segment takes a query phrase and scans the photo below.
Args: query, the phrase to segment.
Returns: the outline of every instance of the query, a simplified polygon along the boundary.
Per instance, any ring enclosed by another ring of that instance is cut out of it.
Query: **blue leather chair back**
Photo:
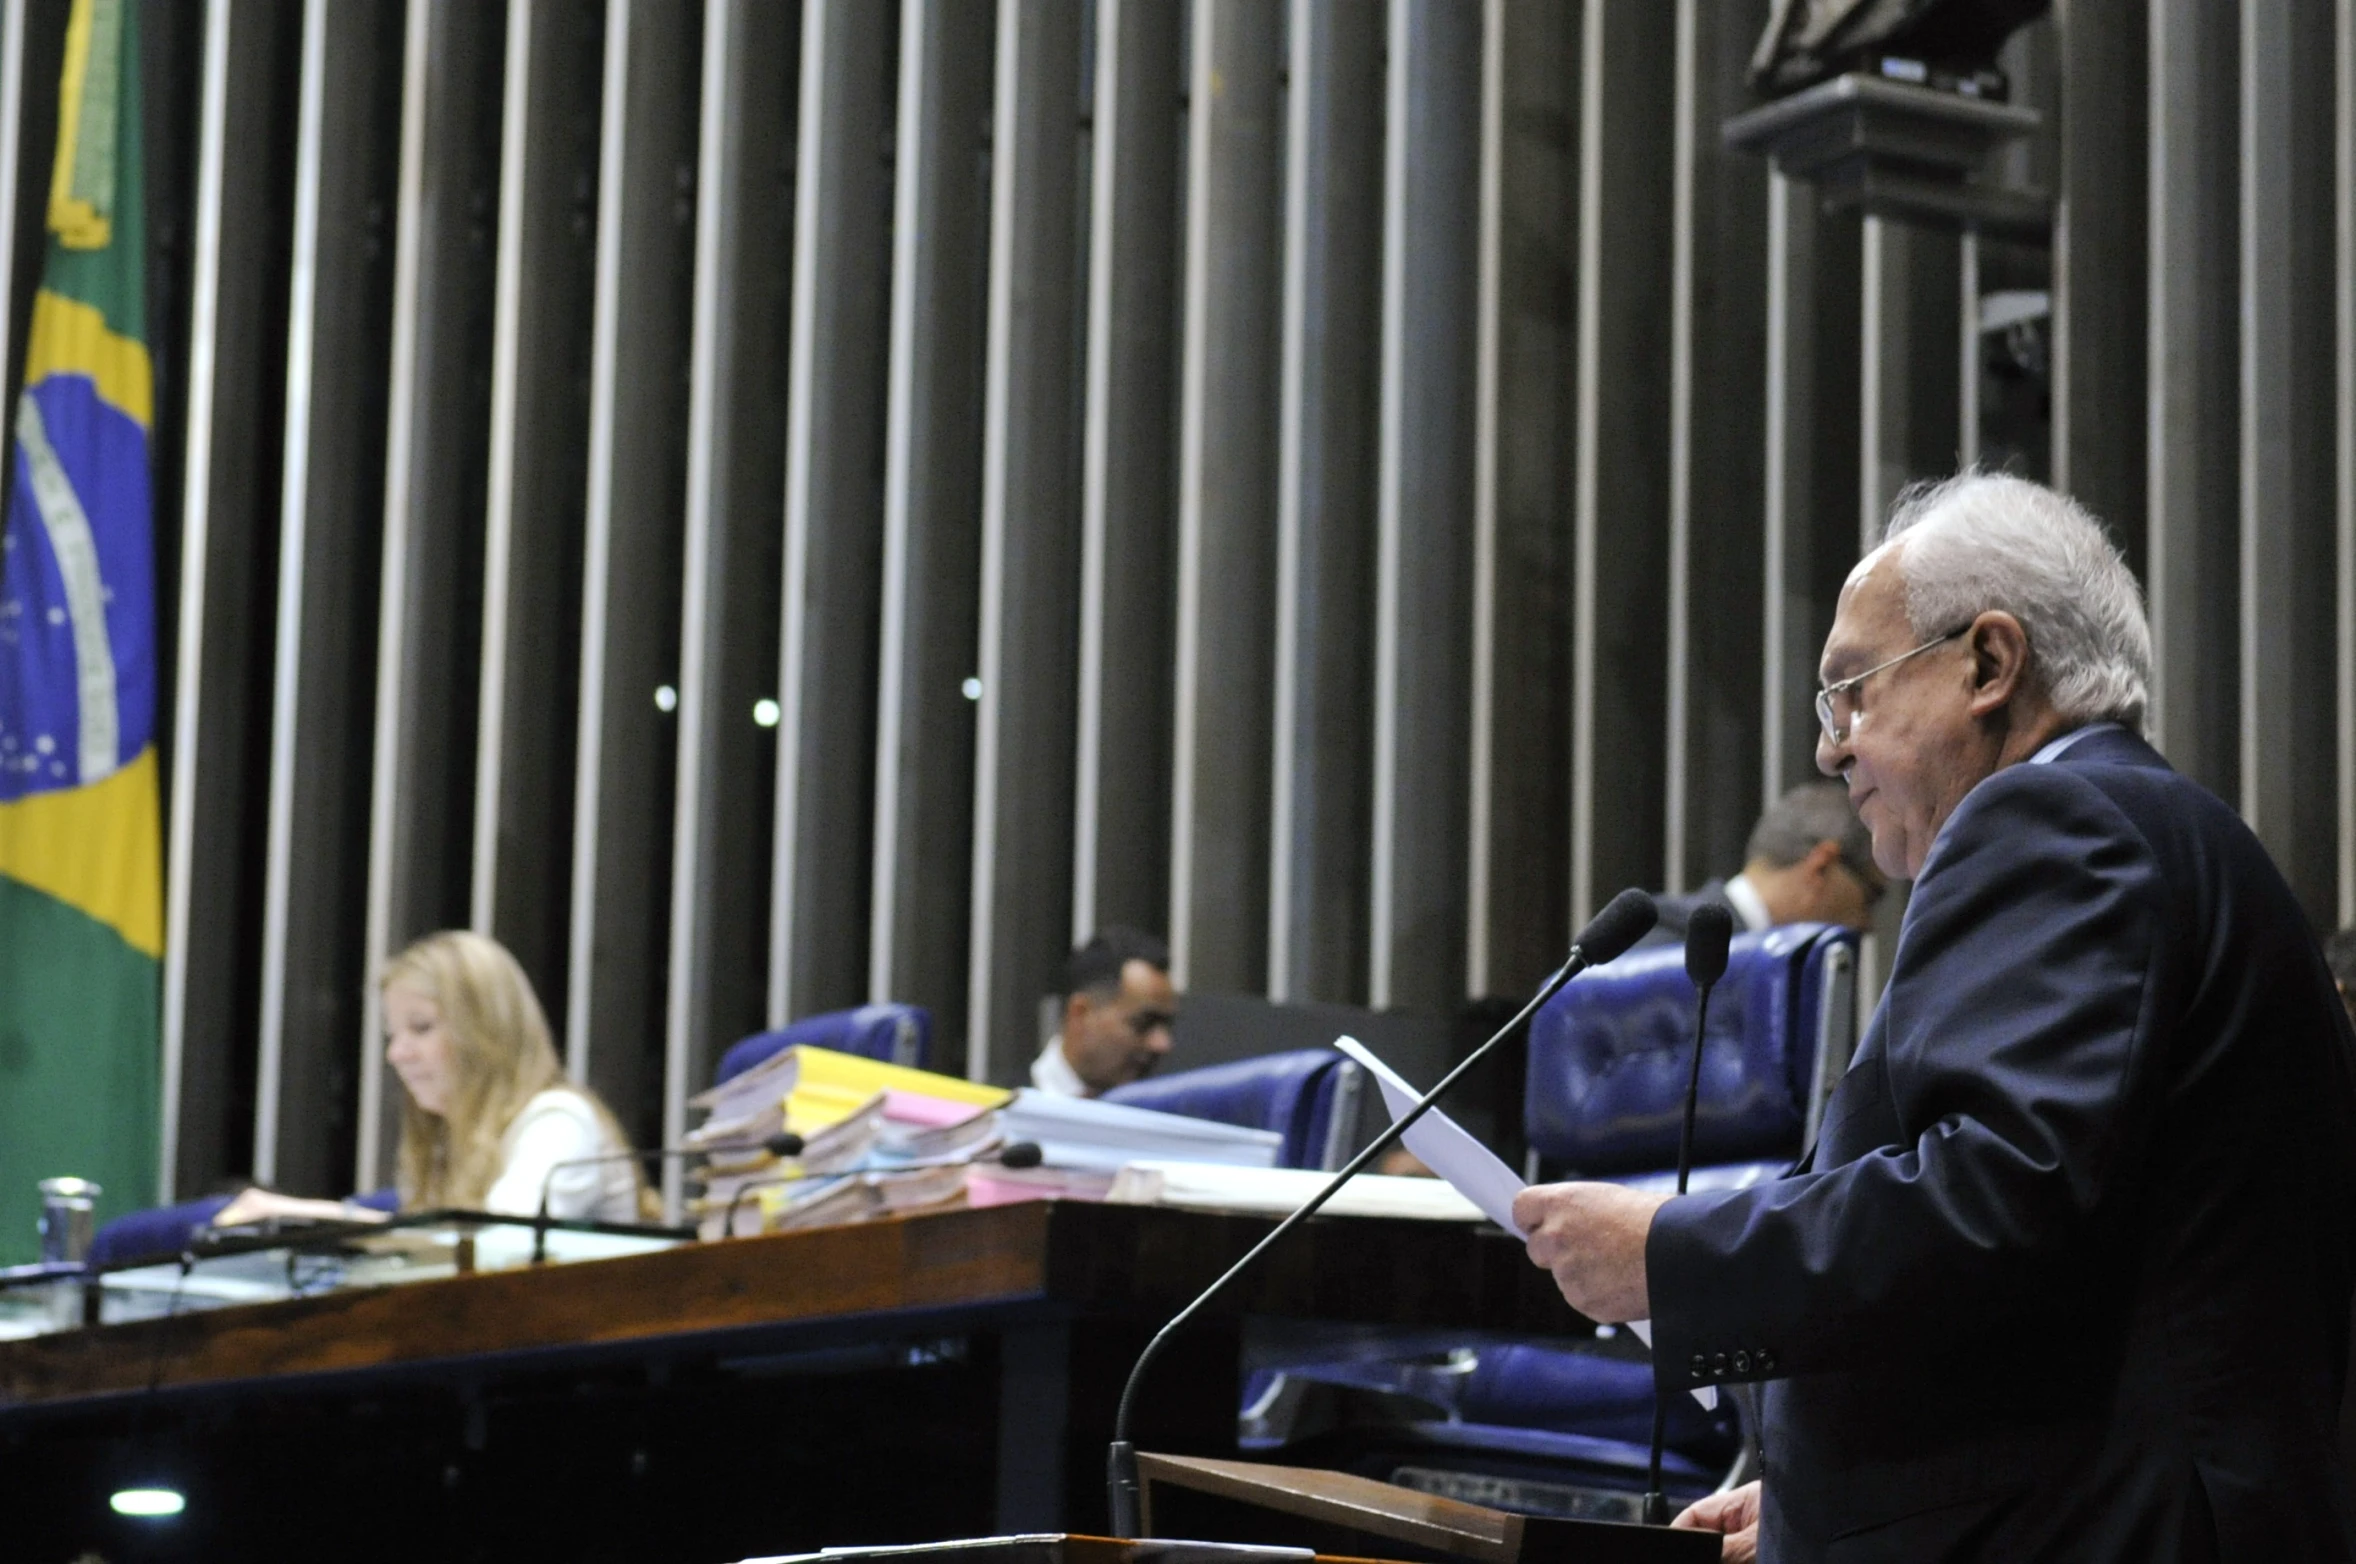
[[[1525,1121],[1529,1144],[1540,1159],[1583,1175],[1604,1176],[1650,1171],[1675,1165],[1690,1061],[1696,1001],[1680,947],[1636,950],[1568,985],[1532,1019]],[[1855,1023],[1846,1006],[1857,936],[1833,926],[1802,924],[1737,936],[1726,974],[1712,994],[1694,1142],[1696,1165],[1797,1158],[1812,1127],[1811,1107],[1845,1063]],[[1828,1075],[1819,1054],[1834,1054]]]
[[[1337,1168],[1357,1147],[1348,1141],[1356,1122],[1360,1072],[1356,1064],[1334,1050],[1321,1048],[1281,1052],[1128,1083],[1105,1093],[1105,1101],[1275,1132],[1285,1137],[1279,1165],[1297,1169]]]
[[[723,1056],[715,1074],[715,1084],[729,1080],[788,1047],[807,1045],[918,1069],[925,1068],[929,1054],[930,1015],[923,1007],[898,1003],[884,1003],[810,1016],[777,1030],[755,1034],[732,1045]]]

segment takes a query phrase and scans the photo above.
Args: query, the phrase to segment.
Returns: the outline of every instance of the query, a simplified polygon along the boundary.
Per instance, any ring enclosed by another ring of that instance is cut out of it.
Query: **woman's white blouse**
[[[539,1212],[544,1187],[547,1193],[549,1215],[556,1218],[632,1222],[640,1220],[633,1164],[619,1160],[580,1166],[561,1165],[628,1150],[608,1132],[588,1100],[579,1093],[559,1086],[535,1094],[510,1122],[502,1141],[502,1172],[484,1199],[484,1209],[497,1213],[529,1216]]]

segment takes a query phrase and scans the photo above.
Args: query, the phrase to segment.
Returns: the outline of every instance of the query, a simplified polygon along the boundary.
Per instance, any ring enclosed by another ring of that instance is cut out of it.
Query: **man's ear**
[[[1088,995],[1084,989],[1068,995],[1063,1012],[1062,1035],[1067,1035],[1085,1021],[1089,1003]]]
[[[1807,871],[1810,881],[1820,883],[1831,873],[1839,858],[1841,844],[1829,839],[1819,841],[1797,865]]]
[[[1966,643],[1973,659],[1973,688],[1969,709],[1975,718],[1990,716],[2016,700],[2026,688],[2029,645],[2025,630],[2014,616],[2000,609],[1982,613],[1966,631]]]

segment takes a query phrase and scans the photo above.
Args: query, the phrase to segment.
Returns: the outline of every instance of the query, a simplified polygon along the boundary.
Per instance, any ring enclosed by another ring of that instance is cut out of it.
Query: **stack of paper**
[[[884,1120],[919,1130],[943,1126],[1008,1101],[1007,1090],[804,1045],[782,1050],[757,1066],[690,1100],[690,1105],[707,1110],[707,1120],[686,1138],[691,1146],[755,1145],[783,1129],[807,1137],[860,1111],[878,1092],[885,1095]]]
[[[997,1114],[999,1138],[1008,1145],[1027,1141],[1039,1145],[1046,1167],[1112,1172],[1137,1161],[1185,1161],[1271,1169],[1281,1153],[1282,1137],[1276,1133],[1094,1100],[1055,1096],[1025,1088]]]

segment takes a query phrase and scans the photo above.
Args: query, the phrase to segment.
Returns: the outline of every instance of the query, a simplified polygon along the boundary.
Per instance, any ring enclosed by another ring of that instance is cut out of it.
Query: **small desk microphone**
[[[1692,1160],[1700,1074],[1710,994],[1727,969],[1733,921],[1727,908],[1710,902],[1695,909],[1688,924],[1685,952],[1687,974],[1698,990],[1697,1020],[1680,1136],[1676,1192],[1680,1197],[1687,1192]],[[1666,1525],[1670,1518],[1661,1475],[1665,1437],[1666,1399],[1660,1392],[1656,1370],[1648,1485],[1643,1501],[1643,1519],[1647,1525]]]

